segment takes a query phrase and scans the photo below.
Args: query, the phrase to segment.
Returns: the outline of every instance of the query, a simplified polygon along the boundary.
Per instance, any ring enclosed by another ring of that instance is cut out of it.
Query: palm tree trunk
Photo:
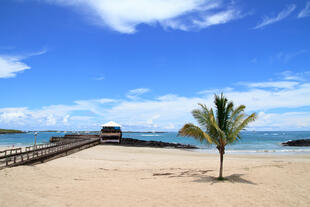
[[[222,150],[221,149],[220,156],[220,168],[219,175],[219,179],[222,179],[223,177],[223,158],[224,154]]]
[[[220,155],[220,168],[219,175],[218,179],[223,179],[223,160],[225,151],[225,147],[221,146],[216,147],[218,148]]]

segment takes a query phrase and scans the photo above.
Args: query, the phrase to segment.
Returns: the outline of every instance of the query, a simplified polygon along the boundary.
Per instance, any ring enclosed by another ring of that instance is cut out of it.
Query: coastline
[[[307,206],[310,201],[310,183],[304,181],[310,179],[310,154],[296,155],[257,154],[243,155],[226,154],[224,160],[224,175],[229,180],[222,182],[214,180],[218,174],[219,160],[218,154],[205,154],[188,150],[160,148],[138,147],[126,147],[107,145],[100,145],[67,156],[34,166],[22,166],[0,170],[0,181],[3,185],[0,189],[0,206],[64,206],[103,206],[162,206],[199,206],[208,204],[208,206],[247,206],[251,205],[260,206]],[[220,193],[226,196],[218,196]]]
[[[310,147],[299,147],[283,146],[280,144],[289,140],[304,139],[308,139],[310,136],[310,132],[280,132],[280,131],[276,133],[270,132],[243,132],[242,139],[238,142],[236,144],[227,146],[226,151],[228,153],[273,153],[308,153]],[[150,141],[167,142],[176,144],[177,143],[187,145],[193,145],[198,147],[202,149],[202,152],[206,152],[213,153],[213,152],[217,153],[216,147],[210,147],[206,146],[191,138],[185,137],[177,137],[177,132],[170,132],[168,133],[159,134],[129,133],[124,133],[122,137],[130,137],[138,140],[145,141]],[[0,135],[0,145],[5,146],[11,147],[13,145],[17,147],[21,147],[31,145],[33,145],[34,141],[34,133],[26,133],[24,134],[4,135]],[[37,143],[45,143],[49,141],[50,137],[55,136],[60,136],[61,137],[65,135],[64,133],[48,132],[42,132],[38,134]]]
[[[289,140],[306,139],[310,136],[310,132],[280,132],[276,133],[266,132],[245,132],[241,141],[233,145],[226,146],[226,154],[277,154],[281,155],[292,154],[310,154],[310,147],[292,146],[284,146],[280,143],[286,142]],[[158,147],[175,147],[186,148],[186,146],[195,146],[199,148],[195,150],[201,153],[218,154],[218,152],[215,146],[208,146],[202,145],[191,138],[183,137],[176,137],[177,133],[171,132],[170,133],[156,134],[150,134],[124,133],[124,140],[128,139],[128,141],[125,145],[132,147],[136,146],[143,147],[149,146]],[[0,150],[8,148],[12,148],[13,144],[16,148],[34,145],[34,136],[31,132],[26,134],[4,135],[0,135]],[[51,132],[43,132],[38,134],[37,144],[49,142],[51,137],[62,137],[66,134]],[[133,137],[132,141],[129,137]]]

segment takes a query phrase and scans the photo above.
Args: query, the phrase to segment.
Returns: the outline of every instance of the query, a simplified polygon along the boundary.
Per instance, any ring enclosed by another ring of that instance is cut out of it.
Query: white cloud
[[[146,124],[150,126],[148,127],[154,127],[154,128],[158,127],[158,125],[153,123],[155,122],[154,121],[159,118],[160,118],[160,115],[159,114],[155,114],[155,115],[151,117],[151,118],[146,121]]]
[[[176,125],[180,125],[184,121],[192,119],[190,113],[191,110],[197,107],[197,103],[201,102],[205,102],[208,100],[200,97],[189,98],[185,97],[181,97],[176,95],[172,96],[170,95],[168,96],[160,97],[154,100],[127,101],[123,101],[108,110],[106,116],[112,120],[116,120],[122,123],[133,125],[148,126],[151,120],[151,124],[156,124],[160,129],[167,125],[167,122],[171,123],[176,123]],[[211,99],[208,103],[212,103]]]
[[[46,126],[52,126],[56,125],[57,121],[53,114],[49,114],[46,118]]]
[[[174,123],[174,131],[181,127],[185,122],[194,121],[190,113],[193,109],[198,108],[197,103],[204,103],[209,106],[213,106],[213,94],[208,94],[204,96],[188,97],[184,97],[170,94],[153,100],[127,101],[123,101],[108,110],[106,116],[112,119],[129,125],[148,126],[151,124],[156,124],[159,129],[165,129],[169,123]],[[229,99],[234,101],[236,105],[241,104],[246,104],[248,113],[253,111],[266,113],[266,111],[276,109],[286,111],[290,111],[300,107],[310,107],[310,84],[305,83],[300,85],[292,84],[292,88],[282,88],[275,90],[268,88],[262,89],[254,88],[244,91],[235,91],[235,90],[225,93],[225,94]],[[282,127],[282,131],[290,123],[294,126],[298,116],[296,115],[296,119],[286,120],[287,124]],[[256,125],[261,128],[264,127],[268,127],[267,121],[265,125]],[[305,126],[310,130],[310,125]],[[151,118],[156,117],[156,120]],[[291,117],[295,116],[293,113]],[[274,114],[273,117],[277,117]],[[277,129],[281,127],[279,125]]]
[[[249,90],[240,92],[241,91],[234,91],[226,94],[229,99],[233,100],[237,104],[245,104],[250,111],[263,111],[273,109],[283,109],[296,108],[301,107],[310,106],[310,83],[303,83],[291,88],[274,89],[270,88],[261,89],[257,88],[253,88]]]
[[[309,76],[310,78],[310,71],[306,71],[297,73],[295,73],[291,71],[287,70],[288,71],[285,71],[281,73],[279,73],[279,76],[285,80],[294,81],[292,80],[301,81],[306,81]]]
[[[194,121],[190,112],[194,109],[198,107],[197,103],[204,103],[209,106],[213,106],[213,93],[201,93],[191,97],[186,97],[173,94],[168,94],[155,98],[142,98],[113,100],[104,98],[105,99],[82,100],[76,101],[71,105],[57,105],[45,106],[39,109],[19,108],[0,108],[0,126],[12,128],[38,129],[46,128],[60,129],[99,130],[101,124],[107,121],[114,120],[124,126],[126,130],[178,130],[184,123]],[[236,105],[243,104],[247,106],[247,112],[259,112],[259,119],[251,125],[251,129],[262,130],[310,130],[310,114],[308,110],[310,107],[310,83],[305,75],[302,80],[296,80],[292,81],[286,80],[251,83],[245,84],[246,87],[241,89],[230,88],[225,93],[229,100],[233,100]],[[143,94],[150,89],[133,89],[131,93]],[[289,71],[288,76],[296,76],[300,77],[308,72],[295,74]]]
[[[293,81],[269,81],[271,82],[266,82],[248,83],[240,83],[249,87],[254,88],[270,88],[285,89],[289,89],[293,88],[299,84],[299,82]]]
[[[242,17],[240,11],[235,9],[231,9],[224,11],[209,15],[205,15],[202,19],[203,20],[194,20],[193,23],[201,28],[205,28],[213,25],[224,24],[231,21]]]
[[[136,89],[130,90],[127,95],[128,98],[133,99],[137,98],[143,94],[144,94],[150,91],[150,89],[146,88],[138,88]]]
[[[67,124],[70,117],[70,115],[65,115],[63,119],[63,123],[66,124]]]
[[[96,127],[100,126],[100,122],[101,118],[105,113],[106,109],[103,105],[108,105],[112,103],[116,102],[116,100],[108,99],[95,99],[93,100],[81,100],[77,101],[72,105],[55,105],[45,106],[39,109],[35,109],[31,110],[27,107],[17,108],[0,108],[0,125],[4,126],[8,126],[10,129],[13,125],[16,127],[23,127],[27,126],[27,129],[52,129],[50,128],[64,129],[67,127],[74,130],[77,126],[80,129],[87,129],[90,127]],[[76,113],[82,113],[84,112],[89,115],[76,115]]]
[[[72,111],[79,110],[84,110],[89,111],[95,114],[100,115],[104,115],[104,110],[101,106],[105,104],[110,104],[116,102],[117,102],[117,100],[104,98],[102,99],[97,99],[87,100],[83,100],[75,101],[75,105],[76,104],[73,109],[69,109]],[[62,105],[61,107],[63,107]]]
[[[170,123],[168,123],[165,127],[164,125],[164,129],[167,130],[175,130],[176,128],[174,124]]]
[[[289,112],[280,114],[276,113],[270,113],[260,112],[258,115],[259,118],[250,126],[258,130],[300,130],[309,129],[310,127],[310,113],[308,112]]]
[[[296,9],[296,5],[294,4],[290,5],[289,5],[283,10],[275,16],[274,17],[270,17],[266,16],[262,18],[264,19],[254,27],[254,29],[258,29],[264,27],[268,25],[273,24],[282,20],[286,18]]]
[[[240,16],[240,11],[233,8],[226,9],[227,6],[223,5],[222,0],[112,0],[73,0],[69,1],[65,0],[44,0],[47,2],[67,6],[73,6],[88,11],[87,13],[94,16],[98,24],[103,24],[111,28],[116,31],[123,33],[135,33],[138,25],[143,24],[154,25],[159,24],[166,28],[185,30],[200,28],[204,28],[213,25],[226,23]]]
[[[25,111],[28,109],[24,107],[22,108],[4,108],[0,109],[0,118],[1,122],[6,123],[13,122],[19,122],[19,125],[20,124],[24,124],[21,122],[18,121],[20,121],[26,118],[27,118],[26,115]]]
[[[22,56],[25,58],[27,58],[33,56],[37,56],[42,55],[48,52],[49,51],[45,48],[42,49],[36,52],[29,53],[25,55]]]
[[[45,49],[43,50],[25,55],[20,56],[16,56],[0,55],[0,78],[11,78],[16,77],[16,74],[24,71],[27,70],[31,69],[32,68],[25,63],[21,61],[29,57],[34,56],[45,54],[48,51]]]
[[[298,15],[298,18],[302,18],[310,16],[310,2],[309,0],[306,4],[305,8],[303,10],[302,9]]]
[[[26,70],[30,69],[30,66],[22,62],[21,63],[21,58],[17,57],[4,56],[0,56],[0,78],[11,78],[16,76],[16,73]]]

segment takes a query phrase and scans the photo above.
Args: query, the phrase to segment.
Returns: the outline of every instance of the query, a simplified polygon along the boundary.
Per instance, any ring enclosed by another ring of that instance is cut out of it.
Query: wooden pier
[[[90,147],[94,146],[100,143],[100,139],[92,137],[87,139],[86,135],[84,138],[78,137],[75,139],[65,139],[61,141],[55,143],[43,144],[25,147],[26,148],[20,148],[8,149],[0,152],[0,170],[7,167],[11,167],[19,165],[32,164],[39,162],[43,162],[46,160],[54,158],[58,156],[66,155],[69,153]]]

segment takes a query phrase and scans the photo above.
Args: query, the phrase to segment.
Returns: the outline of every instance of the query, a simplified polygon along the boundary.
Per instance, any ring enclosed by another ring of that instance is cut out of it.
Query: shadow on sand
[[[224,177],[224,180],[218,180],[217,177],[211,176],[201,176],[197,179],[192,182],[197,182],[201,183],[205,182],[213,184],[218,183],[228,182],[233,183],[242,183],[246,184],[257,185],[257,184],[251,181],[247,180],[241,177],[245,174],[232,174],[232,175]]]
[[[156,173],[153,174],[153,176],[168,176],[168,178],[187,177],[197,178],[192,182],[203,183],[208,183],[212,184],[219,183],[227,182],[234,183],[242,183],[246,184],[257,185],[257,184],[251,181],[247,180],[241,177],[245,174],[234,174],[224,177],[224,180],[218,180],[217,177],[207,175],[207,173],[212,171],[214,170],[184,170],[186,171],[176,172]]]

